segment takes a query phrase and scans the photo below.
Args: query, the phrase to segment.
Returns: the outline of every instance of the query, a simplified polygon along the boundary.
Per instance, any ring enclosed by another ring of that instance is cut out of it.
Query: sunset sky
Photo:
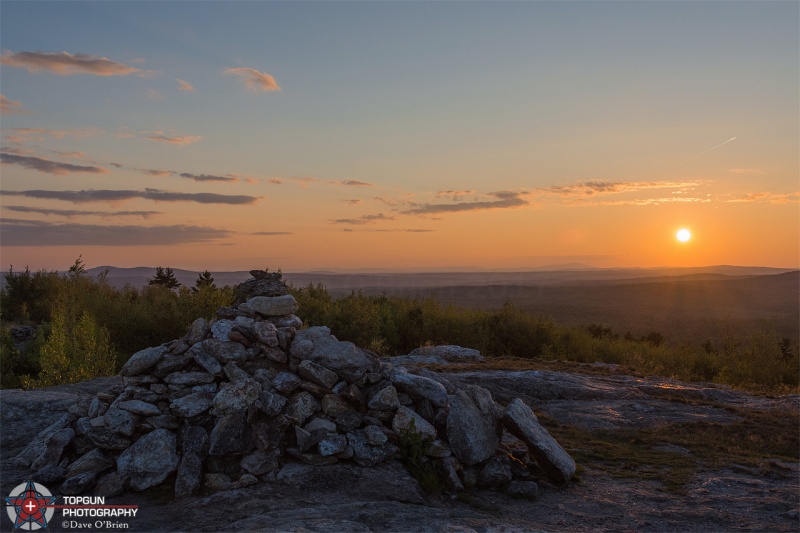
[[[800,264],[800,12],[799,2],[298,2],[3,2],[0,6],[2,133],[0,267],[66,269],[81,254],[87,266],[168,266],[195,270],[417,268],[521,268],[574,262],[600,267],[700,266],[722,264],[797,268]],[[685,243],[675,237],[683,227],[692,233]]]

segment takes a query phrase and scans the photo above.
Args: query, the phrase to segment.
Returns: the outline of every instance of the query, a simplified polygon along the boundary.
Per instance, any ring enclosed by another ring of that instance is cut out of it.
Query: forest
[[[337,337],[385,356],[402,355],[424,345],[453,344],[480,350],[488,358],[504,357],[623,365],[636,373],[724,384],[740,389],[777,394],[798,392],[800,353],[797,340],[781,335],[767,319],[743,331],[736,322],[718,323],[703,342],[671,342],[668,330],[636,335],[616,329],[614,324],[559,324],[549,316],[534,314],[509,301],[490,309],[446,304],[433,297],[410,297],[364,294],[356,291],[336,298],[320,283],[291,288],[305,326],[327,325]],[[9,269],[0,296],[0,384],[4,388],[35,388],[75,382],[115,373],[134,352],[184,336],[190,323],[199,316],[211,319],[218,308],[230,305],[234,299],[233,286],[217,287],[209,271],[200,274],[192,287],[178,283],[171,269],[159,267],[147,286],[113,288],[102,274],[89,276],[80,258],[65,273]],[[32,326],[35,334],[31,342],[15,343],[11,326]]]

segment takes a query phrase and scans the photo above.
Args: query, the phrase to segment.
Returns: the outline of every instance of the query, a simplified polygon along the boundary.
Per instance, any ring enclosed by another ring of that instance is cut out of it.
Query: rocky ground
[[[438,374],[458,385],[477,384],[490,390],[494,399],[503,404],[521,397],[576,460],[580,479],[560,488],[541,482],[539,497],[532,502],[489,490],[466,491],[458,495],[426,494],[398,462],[367,468],[345,463],[317,468],[289,462],[267,482],[244,488],[194,496],[176,502],[161,488],[106,499],[108,504],[140,506],[136,518],[115,519],[133,531],[621,531],[799,531],[800,471],[797,460],[800,397],[790,396],[775,398],[752,395],[704,384],[689,384],[661,378],[634,378],[609,369],[588,367],[568,372],[553,370],[495,370],[484,365],[436,366]],[[119,377],[32,391],[0,390],[1,421],[0,432],[1,490],[4,496],[30,475],[11,460],[47,425],[57,419],[75,403],[89,403],[96,392],[109,388]],[[50,531],[73,531],[74,523],[63,527],[57,510]],[[1,518],[0,531],[11,531],[11,521]]]

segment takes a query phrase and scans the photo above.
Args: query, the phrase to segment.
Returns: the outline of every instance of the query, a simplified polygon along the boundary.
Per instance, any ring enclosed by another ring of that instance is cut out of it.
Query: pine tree
[[[177,281],[173,271],[170,267],[165,269],[159,266],[157,267],[155,276],[148,281],[149,285],[163,286],[169,289],[173,289],[181,286],[181,283]]]
[[[205,270],[204,272],[200,273],[195,283],[195,287],[192,288],[192,292],[195,293],[205,288],[209,288],[213,289],[217,287],[214,283],[214,279],[209,271]]]

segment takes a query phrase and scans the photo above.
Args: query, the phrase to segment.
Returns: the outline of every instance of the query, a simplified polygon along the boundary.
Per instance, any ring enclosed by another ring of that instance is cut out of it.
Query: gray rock
[[[202,471],[203,463],[202,458],[196,453],[190,452],[184,454],[180,461],[176,476],[175,487],[175,497],[180,498],[190,496],[198,491],[202,481]]]
[[[261,388],[257,382],[251,378],[247,378],[243,380],[231,383],[223,383],[220,390],[215,396],[211,413],[216,416],[221,417],[239,413],[245,413],[248,408],[256,402],[261,394]]]
[[[506,429],[512,434],[524,442],[528,447],[530,454],[548,475],[552,480],[562,483],[569,481],[575,473],[576,467],[575,462],[571,457],[539,423],[535,415],[528,405],[520,399],[514,399],[506,408],[502,422]]]
[[[509,461],[507,457],[492,457],[483,467],[480,472],[478,480],[479,486],[490,488],[502,486],[512,480],[512,473],[509,465]]]
[[[166,375],[163,379],[164,382],[173,385],[189,386],[200,385],[213,382],[215,377],[211,374],[206,372],[179,372]]]
[[[102,401],[98,398],[94,398],[90,404],[87,414],[88,418],[94,418],[103,415],[108,408],[108,404]]]
[[[147,417],[150,416],[158,416],[162,414],[159,408],[154,404],[138,400],[131,400],[127,401],[124,401],[117,404],[119,408],[134,414]]]
[[[203,455],[207,452],[208,446],[208,433],[203,427],[199,426],[186,425],[181,428],[179,435],[179,445],[180,449],[183,454],[192,453]]]
[[[390,380],[397,389],[408,394],[413,398],[429,400],[434,406],[439,407],[446,406],[448,401],[447,392],[444,386],[436,381],[425,377],[410,373],[402,368],[392,368],[385,372],[386,377]]]
[[[375,393],[369,401],[368,404],[369,409],[385,411],[394,410],[401,406],[398,398],[396,389],[392,386],[387,386]]]
[[[277,470],[279,466],[278,459],[279,455],[279,451],[268,452],[261,450],[256,450],[242,458],[241,466],[244,471],[250,474],[258,476]]]
[[[449,446],[444,442],[442,440],[436,439],[425,444],[425,452],[427,456],[438,458],[443,458],[448,457],[452,455],[452,451]]]
[[[112,497],[121,494],[125,489],[127,485],[127,480],[117,472],[111,472],[98,479],[94,489],[94,495],[99,496]]]
[[[134,434],[138,419],[134,414],[129,411],[112,406],[108,410],[103,417],[105,421],[105,427],[111,432],[129,437]]]
[[[222,375],[223,369],[219,361],[212,355],[204,349],[202,344],[195,344],[189,351],[195,362],[209,373],[218,376]]]
[[[142,374],[157,364],[160,359],[167,353],[167,348],[163,346],[159,346],[142,350],[133,354],[123,366],[120,372],[120,376],[133,376]]]
[[[377,372],[381,369],[379,357],[375,354],[357,347],[352,343],[339,341],[330,334],[330,329],[326,327],[312,327],[298,331],[292,343],[290,352],[293,357],[300,360],[310,360],[330,370],[351,381],[355,380],[367,372]]]
[[[51,435],[62,429],[72,426],[79,417],[73,413],[65,413],[59,418],[36,435],[28,444],[14,459],[15,464],[28,466],[45,450],[45,444]],[[5,406],[2,412],[6,412],[7,407]],[[88,418],[85,422],[88,424]]]
[[[387,444],[383,446],[375,446],[369,443],[364,430],[355,430],[347,434],[347,443],[353,450],[354,454],[353,458],[355,462],[362,466],[373,466],[392,459],[398,451],[397,447],[391,444]]]
[[[276,326],[268,321],[258,321],[253,324],[252,330],[254,335],[258,341],[270,347],[275,348],[279,347],[278,332]]]
[[[136,376],[132,378],[124,378],[126,384],[137,384],[152,383],[157,381],[156,377],[163,377],[168,374],[181,371],[192,361],[192,357],[189,352],[179,356],[165,355],[158,363],[152,371],[154,375]]]
[[[303,326],[303,320],[295,315],[284,315],[286,316],[274,317],[269,318],[269,321],[274,324],[277,328],[282,329],[287,329],[291,328],[297,330],[301,329]]]
[[[488,390],[475,386],[468,386],[449,397],[450,410],[446,420],[446,426],[449,443],[454,454],[463,464],[473,465],[483,461],[494,455],[499,445],[499,424],[497,420],[491,395]]]
[[[321,405],[322,410],[327,416],[336,417],[341,414],[353,411],[353,407],[342,397],[334,394],[327,394],[322,398]]]
[[[379,426],[370,425],[364,428],[364,434],[370,444],[377,446],[381,446],[387,443],[388,439],[386,435]]]
[[[318,429],[312,432],[306,430],[302,428],[295,426],[295,432],[297,447],[300,452],[305,452],[315,445],[327,435],[329,432],[323,429]]]
[[[329,433],[334,433],[338,430],[336,424],[328,420],[321,418],[317,417],[312,420],[307,424],[303,427],[306,431],[313,432],[319,430],[323,430]]]
[[[59,483],[65,479],[66,475],[66,470],[62,466],[56,465],[46,465],[31,475],[31,480],[45,485]]]
[[[245,362],[248,357],[248,353],[245,347],[239,343],[226,341],[222,341],[212,338],[202,342],[203,349],[209,353],[219,361],[224,364],[231,361],[238,363]]]
[[[244,454],[250,451],[251,447],[251,440],[245,418],[243,414],[232,414],[218,419],[211,433],[209,440],[209,455],[229,455]]]
[[[280,372],[273,378],[272,383],[275,389],[282,394],[290,394],[300,386],[301,380],[298,376],[292,373],[284,372]]]
[[[413,356],[426,356],[439,357],[447,361],[454,362],[481,362],[485,360],[478,350],[452,345],[443,345],[439,346],[431,346],[421,347],[414,350],[408,355]]]
[[[317,384],[330,389],[336,384],[339,379],[337,374],[309,360],[303,360],[298,367],[298,372],[300,377]]]
[[[174,414],[183,418],[190,418],[208,411],[211,407],[216,395],[211,392],[196,392],[175,400],[170,403],[170,409]]]
[[[392,421],[392,428],[396,433],[401,434],[411,431],[412,422],[413,420],[413,432],[420,434],[423,441],[433,441],[437,435],[436,429],[420,415],[414,411],[402,405],[398,409]]]
[[[154,486],[162,482],[173,472],[177,469],[180,459],[176,452],[176,436],[171,432],[164,429],[156,429],[140,438],[129,448],[122,453],[117,460],[117,469],[120,474],[128,478],[130,486],[133,490],[141,491]]]
[[[258,449],[268,451],[278,448],[283,440],[290,423],[284,416],[277,416],[267,420],[260,420],[251,424],[250,429],[254,445]]]
[[[201,317],[194,320],[186,337],[187,342],[192,345],[202,342],[209,333],[210,328],[206,319]]]
[[[233,320],[222,319],[216,321],[212,324],[210,328],[211,332],[213,338],[222,341],[228,341],[229,339],[228,335],[232,332],[235,323]]]
[[[237,382],[244,381],[250,379],[250,375],[245,371],[240,368],[237,364],[233,362],[229,362],[224,366],[223,370],[227,378],[232,382]]]
[[[95,446],[105,449],[114,450],[122,450],[128,448],[131,444],[130,440],[110,431],[107,427],[101,427],[99,428],[91,428],[86,433],[86,435]],[[120,412],[127,413],[125,411]]]
[[[519,498],[533,500],[537,498],[539,493],[539,489],[537,483],[533,481],[525,481],[513,480],[506,489],[506,493],[512,496]]]
[[[115,464],[114,460],[105,455],[100,449],[94,449],[86,453],[69,465],[65,477],[72,477],[85,472],[93,472],[99,474],[110,468],[112,468]]]
[[[459,477],[458,472],[461,468],[461,465],[455,457],[449,456],[451,457],[445,457],[442,461],[442,466],[445,477],[445,484],[448,489],[452,491],[460,491],[465,489],[464,485]]]
[[[256,296],[248,299],[245,304],[239,306],[240,310],[256,313],[263,316],[277,316],[294,314],[298,308],[297,302],[293,296],[286,294],[281,296]]]
[[[284,414],[289,421],[298,426],[302,426],[307,419],[320,410],[320,403],[309,393],[305,391],[292,395],[287,403]]]
[[[354,411],[339,413],[335,418],[335,422],[337,429],[345,433],[349,432],[361,426],[363,419],[362,415]]]
[[[37,471],[46,466],[58,464],[64,449],[72,440],[76,434],[72,428],[64,428],[53,433],[49,436],[45,444],[44,450],[34,459],[31,465],[31,469]]]
[[[64,495],[76,495],[84,493],[94,482],[96,478],[96,474],[92,472],[85,472],[67,479],[59,486],[59,492]]]
[[[323,457],[328,457],[343,453],[347,445],[347,438],[343,435],[333,433],[335,434],[329,434],[318,443],[318,448],[319,454]]]
[[[229,476],[221,473],[208,473],[203,476],[203,486],[212,491],[222,491],[231,489],[233,484]]]
[[[288,288],[285,283],[281,280],[282,274],[279,272],[270,273],[265,271],[253,270],[249,272],[253,277],[240,284],[236,288],[236,302],[240,303],[254,296],[278,296],[288,294]]]
[[[286,398],[278,394],[266,390],[261,393],[258,402],[259,409],[268,416],[275,416],[281,413],[287,402]]]

